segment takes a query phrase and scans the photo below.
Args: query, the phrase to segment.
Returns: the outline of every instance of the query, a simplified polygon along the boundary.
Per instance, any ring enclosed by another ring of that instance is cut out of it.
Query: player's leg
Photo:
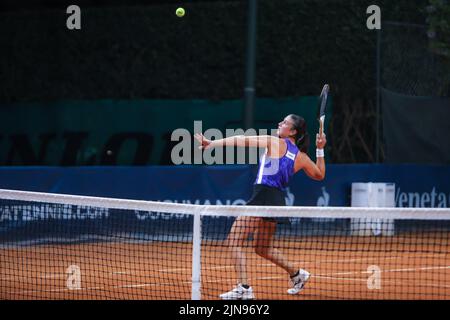
[[[292,287],[288,291],[289,294],[296,294],[301,291],[308,280],[310,276],[309,272],[305,270],[296,268],[283,254],[279,249],[275,248],[273,242],[276,229],[276,221],[273,220],[261,219],[255,234],[255,252],[262,257],[272,262],[286,271],[290,276]]]
[[[226,244],[231,253],[232,260],[237,276],[237,286],[230,291],[219,296],[223,299],[254,299],[252,288],[249,285],[247,270],[246,258],[244,250],[244,243],[247,239],[249,234],[254,232],[254,231],[258,225],[259,218],[253,217],[238,217],[233,224],[233,225],[227,238]]]
[[[278,266],[282,268],[292,276],[299,270],[284,256],[280,250],[273,247],[273,240],[276,229],[276,221],[268,220],[264,219],[260,219],[257,229],[255,233],[255,252],[262,257],[272,262]]]

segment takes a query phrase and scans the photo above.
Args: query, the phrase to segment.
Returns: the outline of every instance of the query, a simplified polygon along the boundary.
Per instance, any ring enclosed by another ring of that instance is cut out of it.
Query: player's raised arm
[[[324,180],[326,171],[325,165],[323,149],[326,144],[326,136],[323,132],[322,136],[316,135],[316,148],[317,146],[316,155],[316,164],[311,160],[306,153],[302,153],[299,159],[298,170],[303,169],[307,175],[311,178],[315,180]]]
[[[206,138],[202,134],[198,133],[193,136],[200,144],[199,148],[203,149],[207,149],[217,147],[229,146],[248,147],[253,147],[273,149],[279,147],[280,139],[276,137],[268,135],[254,136],[250,136],[238,135],[212,141]]]

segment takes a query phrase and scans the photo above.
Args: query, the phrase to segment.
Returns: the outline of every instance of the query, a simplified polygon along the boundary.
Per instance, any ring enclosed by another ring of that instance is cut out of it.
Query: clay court
[[[291,296],[285,292],[289,288],[287,273],[253,253],[252,248],[247,247],[250,280],[258,300],[276,299],[282,300],[366,299],[450,299],[450,252],[448,232],[433,239],[433,234],[426,238],[408,237],[303,237],[299,239],[278,241],[277,245],[290,259],[311,272],[312,276],[302,294]],[[124,299],[171,300],[191,298],[191,244],[172,242],[133,243],[102,243],[55,245],[44,245],[2,249],[2,255],[0,279],[1,283],[0,299],[97,299]],[[235,272],[228,253],[222,242],[203,243],[202,250],[202,299],[212,300],[217,299],[219,294],[230,289],[235,283]],[[68,289],[67,282],[70,275],[66,272],[71,264],[80,267],[81,285],[79,289]],[[380,282],[374,282],[371,266],[379,267]]]

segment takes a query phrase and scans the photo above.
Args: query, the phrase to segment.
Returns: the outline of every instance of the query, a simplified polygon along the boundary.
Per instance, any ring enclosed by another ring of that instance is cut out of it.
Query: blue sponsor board
[[[256,166],[224,166],[113,167],[26,167],[0,168],[0,188],[43,192],[170,202],[200,204],[244,205],[251,195],[253,185],[256,175]],[[22,203],[10,201],[0,201],[0,233],[2,242],[8,241],[52,237],[59,235],[81,241],[80,235],[91,235],[87,239],[105,240],[119,234],[134,234],[133,239],[152,240],[159,239],[160,230],[170,231],[174,238],[189,241],[192,222],[192,218],[185,215],[170,215],[154,212],[143,212],[70,206],[52,204]],[[310,180],[303,172],[295,176],[286,194],[287,205],[306,206],[349,206],[351,201],[351,182],[393,182],[396,186],[396,207],[450,207],[450,166],[436,165],[429,166],[417,165],[328,165],[326,179],[319,181]],[[232,219],[207,218],[204,222],[204,230],[218,233],[214,228],[221,228],[220,237],[224,237],[230,228]],[[182,233],[182,238],[174,236]]]
[[[8,167],[0,168],[0,188],[80,195],[175,202],[181,203],[243,205],[250,198],[256,175],[256,167],[243,165],[223,165],[221,166],[166,166],[132,167]],[[386,165],[360,164],[358,165],[328,165],[326,177],[323,181],[314,181],[301,172],[293,178],[286,196],[288,205],[307,206],[349,206],[351,202],[351,182],[393,182],[396,186],[396,206],[401,207],[450,207],[450,166],[438,165]]]

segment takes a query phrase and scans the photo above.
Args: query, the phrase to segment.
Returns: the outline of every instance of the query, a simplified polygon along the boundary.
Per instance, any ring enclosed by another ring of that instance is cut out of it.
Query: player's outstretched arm
[[[278,147],[280,139],[276,137],[268,135],[254,136],[248,136],[240,135],[229,137],[223,139],[219,139],[212,141],[206,138],[201,134],[198,133],[193,136],[200,144],[199,149],[207,149],[217,147],[229,146],[248,147],[253,147],[266,148],[273,149]]]

